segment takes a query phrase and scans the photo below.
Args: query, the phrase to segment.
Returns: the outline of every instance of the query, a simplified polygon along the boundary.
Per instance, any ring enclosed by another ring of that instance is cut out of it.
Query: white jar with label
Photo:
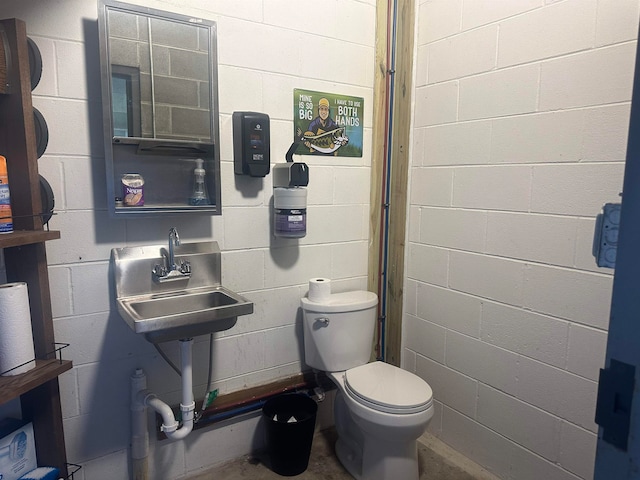
[[[306,220],[307,192],[306,188],[300,187],[274,187],[274,232],[277,237],[300,238],[306,236]]]

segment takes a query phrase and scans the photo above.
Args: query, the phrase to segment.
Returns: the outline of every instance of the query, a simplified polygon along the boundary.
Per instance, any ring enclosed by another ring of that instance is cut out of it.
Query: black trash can
[[[263,407],[263,413],[266,426],[266,441],[267,451],[271,464],[271,468],[274,472],[284,476],[293,476],[304,472],[308,465],[315,427],[317,408],[316,402],[308,396],[303,394],[284,394],[268,400]]]

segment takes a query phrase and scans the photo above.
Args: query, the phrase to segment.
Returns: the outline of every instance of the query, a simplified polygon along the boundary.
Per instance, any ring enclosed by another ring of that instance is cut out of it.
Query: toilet
[[[369,363],[375,326],[378,299],[374,293],[365,290],[331,294],[318,301],[312,301],[307,297],[302,298],[305,363],[314,369],[326,372],[338,389],[334,405],[334,419],[338,436],[336,451],[339,460],[351,475],[358,480],[415,480],[419,478],[417,454],[417,440],[423,433],[434,412],[432,390],[426,382],[412,373],[379,361]]]

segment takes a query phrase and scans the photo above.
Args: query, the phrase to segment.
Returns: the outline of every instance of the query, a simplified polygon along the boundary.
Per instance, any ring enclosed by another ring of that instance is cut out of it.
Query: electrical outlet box
[[[616,204],[608,203],[603,206],[603,212],[597,216],[593,247],[593,254],[599,267],[611,268],[615,268],[618,240],[620,218],[621,204]]]

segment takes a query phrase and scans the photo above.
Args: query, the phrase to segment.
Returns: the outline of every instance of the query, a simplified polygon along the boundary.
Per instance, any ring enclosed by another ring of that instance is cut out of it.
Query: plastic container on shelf
[[[7,166],[6,158],[4,156],[0,156],[0,233],[8,233],[13,232],[13,223],[11,206]]]

